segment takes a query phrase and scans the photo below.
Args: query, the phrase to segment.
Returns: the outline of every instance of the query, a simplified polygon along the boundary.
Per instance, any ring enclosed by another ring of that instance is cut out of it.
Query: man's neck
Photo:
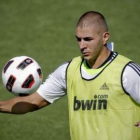
[[[95,69],[99,68],[107,59],[109,56],[111,52],[106,48],[108,47],[104,47],[100,53],[99,54],[96,60],[92,60],[87,62],[87,64],[88,64],[90,68]]]

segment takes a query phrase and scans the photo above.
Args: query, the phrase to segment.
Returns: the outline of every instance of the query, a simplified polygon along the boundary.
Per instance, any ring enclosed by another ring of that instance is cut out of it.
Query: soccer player
[[[12,99],[5,101],[0,101],[0,112],[19,114],[23,114],[29,112],[34,111],[41,108],[53,103],[59,99],[63,96],[67,94],[68,98],[68,104],[70,124],[70,132],[72,140],[140,140],[140,133],[137,127],[133,125],[139,126],[139,123],[135,123],[140,119],[140,73],[140,67],[135,63],[131,60],[121,55],[116,52],[110,51],[107,46],[107,43],[109,39],[109,34],[108,27],[106,21],[104,17],[101,13],[94,11],[90,11],[83,14],[78,21],[76,29],[76,38],[82,55],[78,57],[73,58],[70,62],[67,62],[58,67],[54,72],[50,74],[46,80],[39,88],[36,92],[28,96],[22,97],[16,97]]]

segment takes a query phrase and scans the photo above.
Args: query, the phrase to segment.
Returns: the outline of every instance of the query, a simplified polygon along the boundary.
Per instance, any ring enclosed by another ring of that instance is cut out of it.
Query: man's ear
[[[107,40],[108,41],[110,36],[109,32],[104,32],[103,35],[103,43],[104,45],[107,44]]]

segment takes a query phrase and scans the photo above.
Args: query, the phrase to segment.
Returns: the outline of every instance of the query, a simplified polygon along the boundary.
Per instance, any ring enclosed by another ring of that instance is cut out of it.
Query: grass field
[[[139,15],[140,11],[140,4],[139,0],[118,0],[114,1],[110,0],[85,0],[87,1],[71,0],[68,1],[62,0],[57,1],[53,0],[33,0],[29,1],[15,0],[0,0],[0,70],[2,70],[3,66],[10,58],[21,55],[27,55],[32,57],[38,61],[42,68],[45,80],[49,73],[53,71],[56,68],[62,63],[80,54],[78,48],[77,43],[75,39],[75,26],[79,16],[85,12],[91,10],[96,10],[104,14],[108,22],[109,27],[111,36],[110,41],[115,42],[115,51],[116,51],[134,60],[135,62],[140,63],[140,48],[139,50],[140,42],[139,43],[140,31],[139,29],[140,21]],[[24,115],[20,115],[0,114],[0,140],[66,140],[70,140],[69,133],[68,113],[67,106],[67,97],[63,97],[62,99],[51,105],[36,112],[30,113]],[[1,80],[0,82],[0,100],[8,99],[14,96],[6,91]]]

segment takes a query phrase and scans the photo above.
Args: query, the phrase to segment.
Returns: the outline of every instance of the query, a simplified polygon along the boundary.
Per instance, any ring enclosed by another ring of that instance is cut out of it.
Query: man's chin
[[[94,59],[88,56],[83,56],[84,60],[86,60],[89,64],[92,63],[90,64],[95,63],[96,59]]]
[[[83,56],[83,57],[86,61],[90,61],[92,59],[88,56]]]

